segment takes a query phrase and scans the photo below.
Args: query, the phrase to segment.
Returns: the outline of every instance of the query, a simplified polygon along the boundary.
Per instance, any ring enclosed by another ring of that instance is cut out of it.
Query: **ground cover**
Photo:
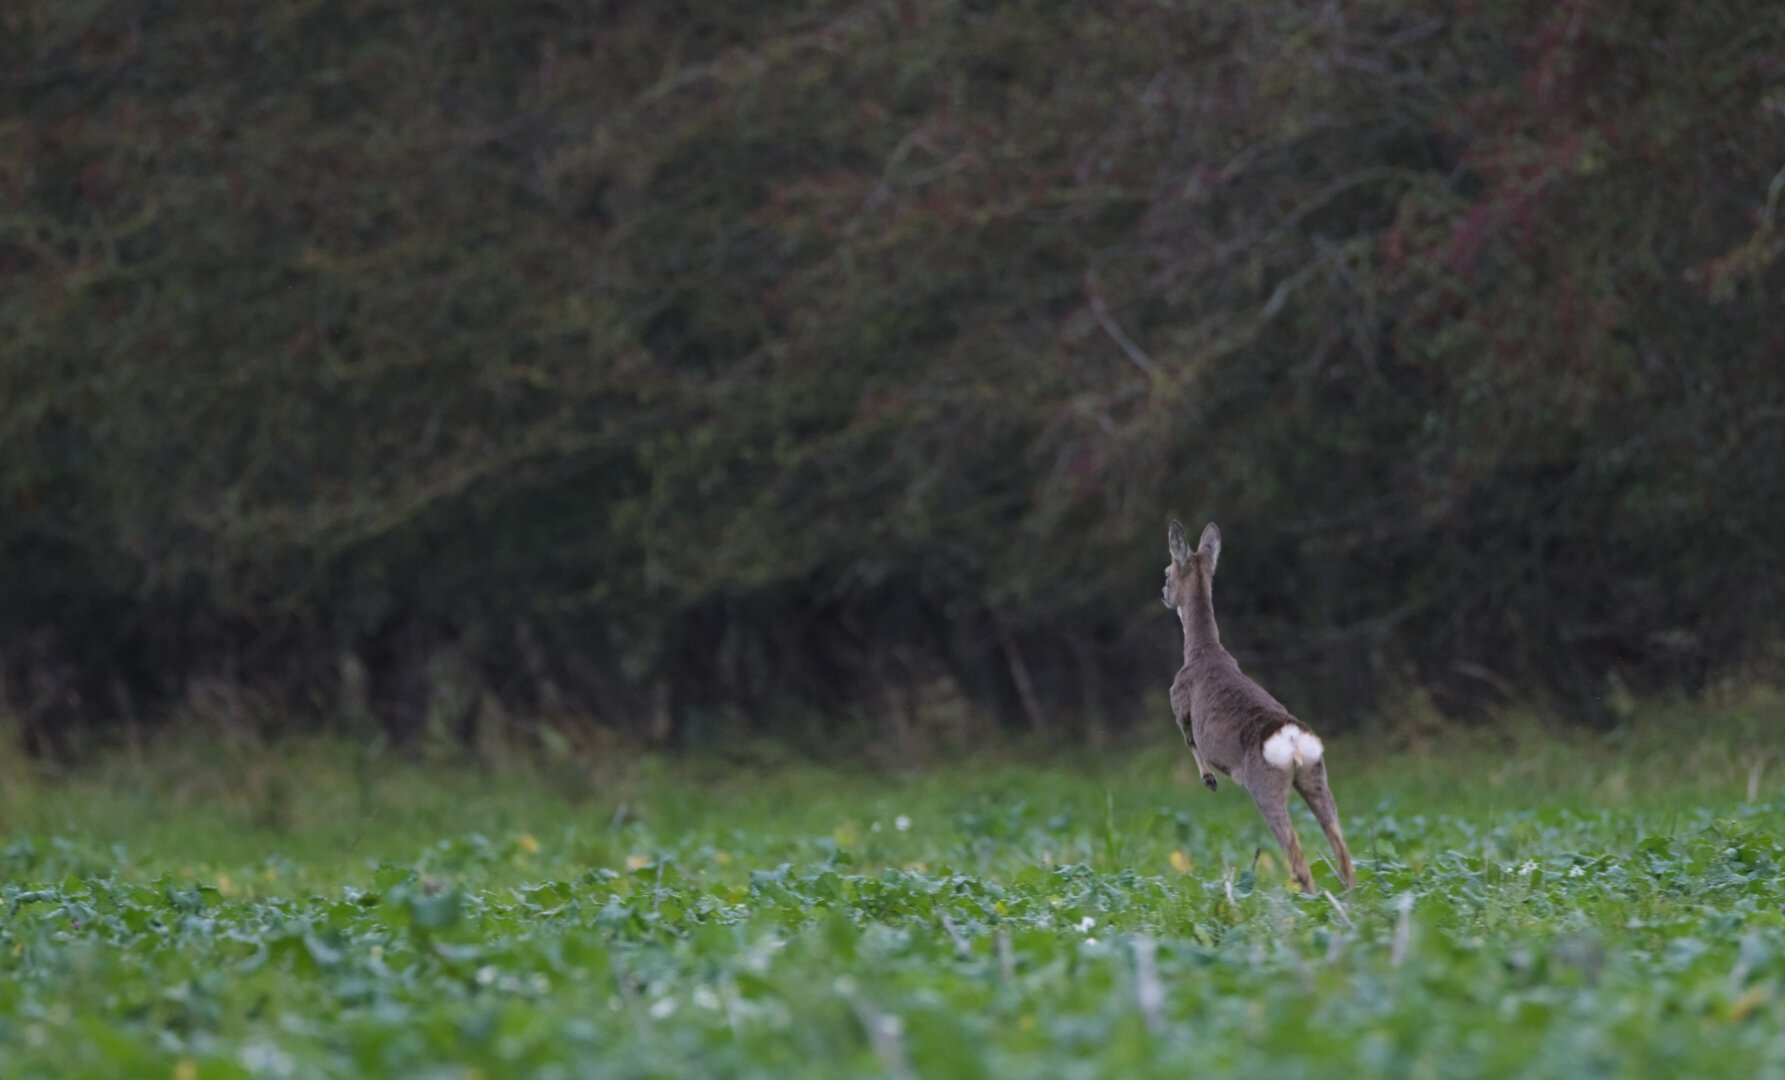
[[[1785,712],[1769,701],[1642,719],[1614,735],[1558,735],[1523,725],[1502,734],[1330,740],[1335,786],[1359,866],[1359,889],[1329,898],[1295,896],[1248,799],[1230,786],[1210,796],[1168,742],[1097,757],[1005,753],[909,773],[713,760],[635,760],[586,770],[547,760],[497,769],[369,757],[324,744],[238,749],[217,742],[112,759],[55,777],[14,761],[0,767],[0,1069],[4,1077],[780,1077],[1431,1076],[1785,1076],[1784,799],[1768,741]],[[1323,850],[1310,818],[1297,812],[1310,854]],[[1338,884],[1330,866],[1314,861],[1322,886]]]

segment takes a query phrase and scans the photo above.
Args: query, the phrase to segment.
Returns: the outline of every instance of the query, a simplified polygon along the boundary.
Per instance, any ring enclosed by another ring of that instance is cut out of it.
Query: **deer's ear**
[[[1168,543],[1171,556],[1174,562],[1180,566],[1188,562],[1190,554],[1183,527],[1180,522],[1174,519],[1170,523],[1168,534]]]
[[[1201,535],[1198,551],[1207,557],[1209,573],[1212,575],[1215,571],[1221,548],[1221,540],[1220,531],[1214,523],[1209,523]]]

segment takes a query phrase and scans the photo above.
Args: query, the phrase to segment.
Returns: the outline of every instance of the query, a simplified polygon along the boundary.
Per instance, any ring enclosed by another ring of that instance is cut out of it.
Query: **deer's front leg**
[[[1188,728],[1180,725],[1187,746],[1190,751],[1197,766],[1202,781],[1209,790],[1215,791],[1219,785],[1213,773],[1201,757]]]

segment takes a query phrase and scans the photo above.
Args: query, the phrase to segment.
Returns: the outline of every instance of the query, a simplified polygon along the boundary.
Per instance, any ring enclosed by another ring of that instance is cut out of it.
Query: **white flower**
[[[1568,872],[1568,877],[1575,878],[1585,876],[1585,870],[1579,865],[1573,865]]]
[[[241,1063],[251,1074],[275,1077],[287,1077],[296,1075],[295,1062],[289,1053],[267,1042],[257,1042],[242,1047],[239,1053]]]
[[[1538,868],[1536,863],[1531,860],[1527,860],[1517,868],[1517,872],[1522,875],[1528,875],[1535,872]]]
[[[901,832],[908,831],[911,826],[911,820],[908,816],[901,814],[896,817],[894,823],[896,829]]]
[[[665,1019],[672,1015],[677,1009],[677,1001],[672,997],[665,997],[655,1002],[649,1010],[650,1016],[655,1019]]]
[[[1095,918],[1087,916],[1082,918],[1078,925],[1079,932],[1087,932],[1093,928],[1096,924]]]
[[[1093,946],[1099,943],[1095,937],[1087,937],[1084,942],[1088,946]]]

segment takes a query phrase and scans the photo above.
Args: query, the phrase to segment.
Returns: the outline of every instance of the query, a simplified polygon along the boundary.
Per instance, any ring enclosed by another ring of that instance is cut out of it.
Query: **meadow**
[[[1203,791],[1169,725],[1143,745],[1098,755],[991,750],[912,772],[710,757],[579,762],[539,753],[493,767],[353,752],[335,743],[239,744],[220,739],[120,753],[58,775],[15,758],[0,764],[0,1077],[246,1077],[848,1077],[1785,1076],[1784,764],[1772,757],[1785,701],[1768,697],[1640,715],[1612,733],[1555,732],[1528,720],[1486,732],[1441,728],[1331,738],[1328,756],[1361,880],[1352,893],[1299,897],[1245,793]],[[1296,819],[1323,889],[1338,886],[1316,828],[1299,805]]]

